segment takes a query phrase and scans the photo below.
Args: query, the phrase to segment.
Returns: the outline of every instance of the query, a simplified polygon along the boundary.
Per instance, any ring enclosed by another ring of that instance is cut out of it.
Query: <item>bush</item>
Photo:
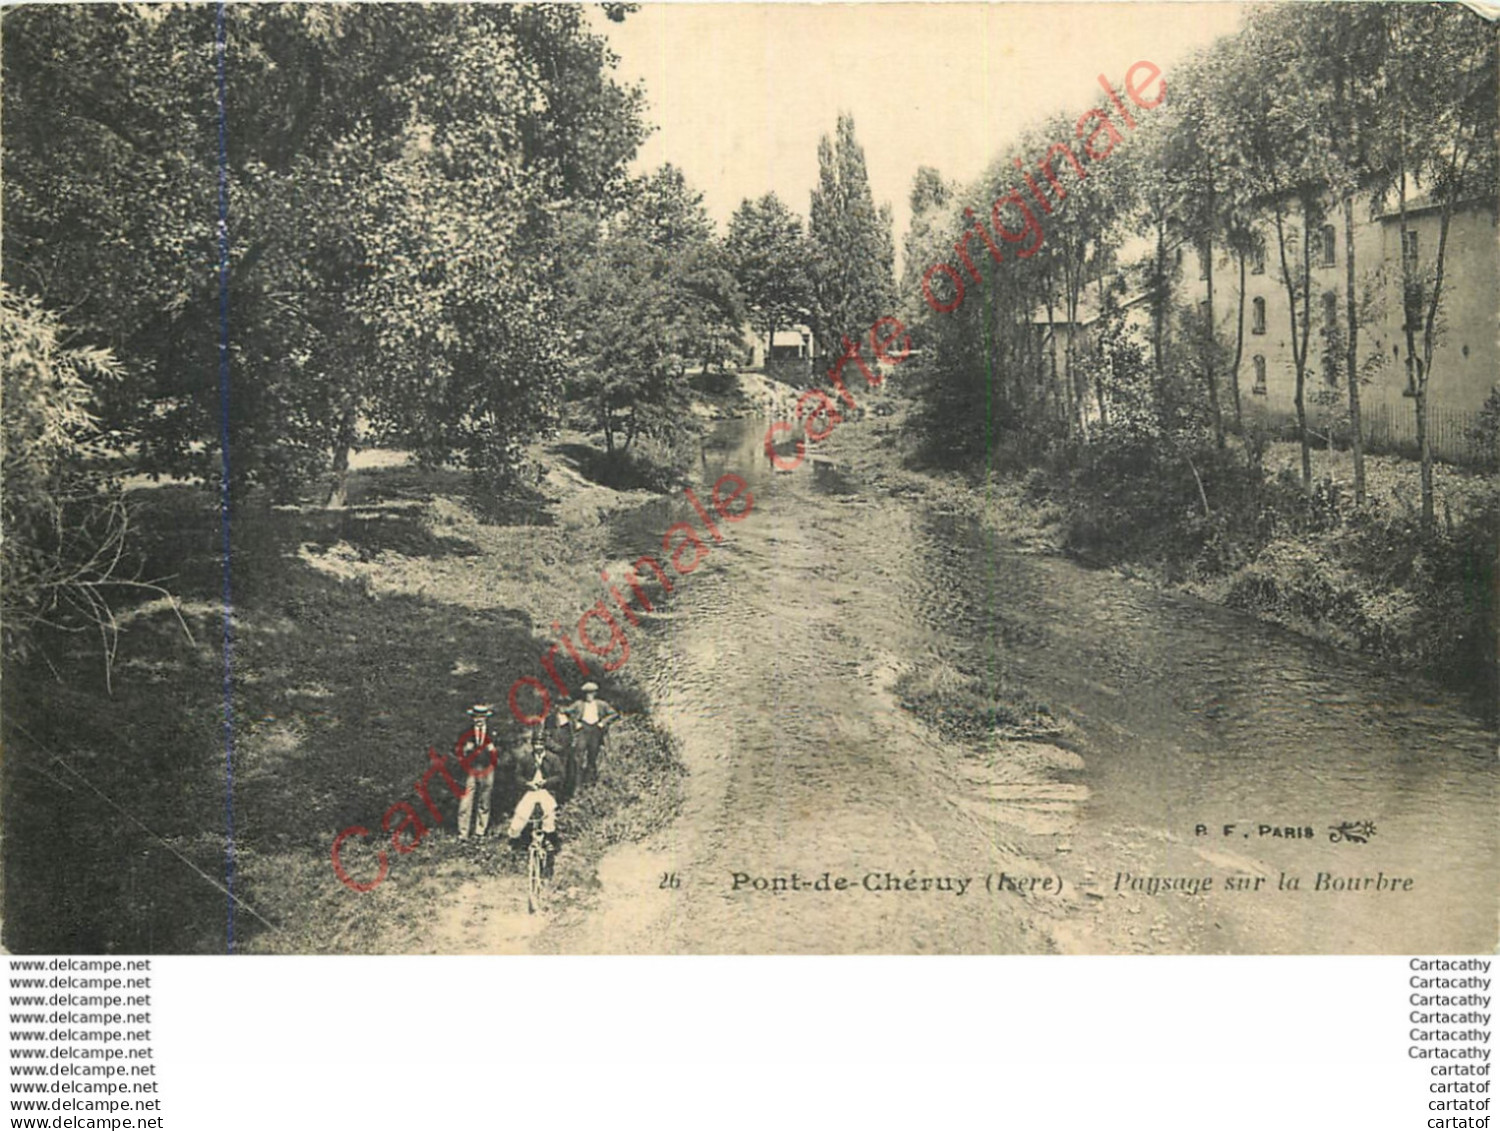
[[[1419,586],[1424,612],[1421,634],[1423,660],[1439,673],[1462,681],[1477,694],[1478,701],[1492,717],[1500,705],[1500,669],[1497,665],[1497,646],[1500,642],[1500,611],[1495,603],[1500,579],[1497,549],[1500,545],[1500,497],[1492,497],[1486,505],[1455,527],[1450,534],[1436,538],[1420,562]]]
[[[783,359],[768,360],[764,367],[764,374],[773,380],[793,386],[800,390],[814,383],[814,363],[806,359],[781,358]]]
[[[1065,545],[1082,556],[1107,563],[1129,560],[1157,565],[1172,579],[1221,575],[1239,567],[1269,538],[1272,529],[1261,521],[1265,484],[1259,466],[1232,451],[1217,449],[1207,437],[1191,434],[1195,444],[1123,428],[1108,430],[1094,444],[1060,450],[1051,467],[1063,479],[1062,499],[1071,517],[1064,533]]]
[[[642,437],[630,449],[618,448],[611,452],[591,448],[578,453],[579,471],[592,481],[617,490],[644,490],[658,492],[669,492],[681,479],[687,465],[687,447],[686,443]]]
[[[111,587],[145,587],[120,569],[130,517],[115,483],[98,469],[108,453],[92,411],[95,400],[93,385],[117,380],[120,371],[108,351],[62,347],[67,328],[35,301],[0,286],[0,370],[2,374],[0,452],[3,463],[3,540],[0,544],[0,591],[3,595],[4,652],[9,656],[25,656],[34,630],[46,626],[68,629],[98,628],[108,661],[113,651],[116,623],[106,595]]]
[[[1477,424],[1472,430],[1471,437],[1482,466],[1492,471],[1500,466],[1500,385],[1496,385],[1490,393],[1480,411]]]
[[[1283,525],[1285,534],[1261,548],[1252,560],[1232,574],[1225,604],[1325,633],[1405,669],[1424,672],[1473,697],[1480,709],[1492,718],[1500,699],[1500,676],[1495,659],[1500,623],[1494,600],[1497,581],[1496,546],[1500,544],[1500,500],[1493,501],[1457,524],[1450,533],[1424,534],[1414,515],[1365,511],[1346,516],[1338,526],[1317,530],[1306,519],[1305,509],[1318,509],[1314,501]]]
[[[740,392],[739,373],[732,368],[716,369],[709,368],[695,375],[689,380],[692,387],[708,395],[721,397],[734,395]]]

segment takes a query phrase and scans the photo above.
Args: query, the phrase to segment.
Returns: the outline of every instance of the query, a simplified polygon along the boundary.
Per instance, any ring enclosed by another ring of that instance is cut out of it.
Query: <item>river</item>
[[[680,818],[646,843],[621,845],[602,860],[598,902],[547,927],[535,945],[574,953],[1311,953],[1492,952],[1496,946],[1500,859],[1495,738],[1444,691],[1223,608],[1000,542],[979,523],[915,499],[888,498],[834,473],[771,473],[760,450],[761,420],[722,424],[704,454],[708,480],[728,469],[748,479],[756,503],[653,619],[630,662],[688,763],[687,796]],[[1055,733],[1023,742],[1007,734],[948,736],[901,705],[901,694],[959,684],[993,687],[998,701],[1032,697],[1056,721]],[[620,559],[647,552],[682,508],[680,498],[622,519],[614,533]],[[1362,843],[1332,832],[1343,823],[1374,825]]]

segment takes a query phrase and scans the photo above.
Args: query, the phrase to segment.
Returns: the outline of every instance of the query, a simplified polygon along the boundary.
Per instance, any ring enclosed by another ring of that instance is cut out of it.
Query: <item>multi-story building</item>
[[[1437,205],[1420,201],[1407,208],[1407,241],[1403,250],[1398,211],[1393,207],[1356,214],[1354,227],[1362,412],[1365,434],[1393,448],[1415,445],[1414,393],[1422,362],[1421,324],[1415,327],[1416,358],[1408,359],[1403,253],[1410,259],[1418,284],[1412,297],[1424,314],[1434,280],[1441,217]],[[1474,453],[1477,414],[1500,379],[1500,236],[1494,202],[1472,202],[1455,208],[1448,231],[1436,345],[1428,381],[1429,430],[1434,450],[1442,458],[1465,459]],[[1308,342],[1304,399],[1312,426],[1321,429],[1348,399],[1343,349],[1348,326],[1345,237],[1341,211],[1331,210],[1327,219],[1310,228],[1295,214],[1283,221],[1289,265],[1300,276],[1303,240],[1309,241],[1310,281]],[[1294,417],[1295,373],[1293,342],[1300,340],[1304,307],[1299,294],[1295,340],[1274,221],[1260,225],[1265,250],[1248,265],[1245,278],[1244,343],[1238,378],[1245,413],[1276,424]],[[1234,343],[1239,315],[1239,263],[1224,248],[1215,248],[1213,321],[1219,342]],[[1187,253],[1179,276],[1176,301],[1190,303],[1207,316],[1207,274],[1200,254]]]

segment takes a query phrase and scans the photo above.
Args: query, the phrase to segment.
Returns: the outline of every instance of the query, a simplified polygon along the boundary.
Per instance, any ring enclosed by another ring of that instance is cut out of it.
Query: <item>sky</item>
[[[1236,29],[1246,8],[1241,4],[1037,3],[1002,4],[902,3],[854,4],[645,4],[619,25],[593,15],[620,58],[620,77],[644,82],[655,132],[643,146],[635,166],[641,172],[668,161],[681,167],[723,232],[740,200],[773,191],[805,219],[816,178],[818,137],[833,131],[840,110],[852,112],[865,154],[875,201],[893,206],[898,250],[909,219],[908,195],[915,170],[925,164],[964,184],[976,178],[1010,138],[1056,111],[1084,113],[1098,92],[1097,75],[1103,71],[1117,86],[1131,63],[1146,59],[1166,69],[1194,49]]]

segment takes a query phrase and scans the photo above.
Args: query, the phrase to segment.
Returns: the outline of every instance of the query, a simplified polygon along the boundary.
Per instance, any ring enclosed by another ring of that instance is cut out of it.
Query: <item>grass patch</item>
[[[450,835],[393,860],[383,887],[361,896],[337,882],[328,853],[337,831],[357,823],[380,835],[381,816],[397,801],[413,799],[429,745],[448,752],[467,722],[462,710],[477,699],[500,703],[496,737],[519,745],[524,735],[504,709],[506,688],[520,675],[534,675],[545,645],[531,629],[593,603],[607,529],[563,531],[533,511],[530,523],[502,527],[480,521],[470,495],[449,492],[448,473],[392,466],[356,472],[346,511],[241,506],[236,512],[233,542],[234,889],[279,929],[273,932],[241,909],[234,914],[235,949],[313,951],[416,949],[459,885],[507,863],[455,856]],[[123,634],[109,690],[96,640],[62,635],[45,638],[31,662],[7,667],[4,680],[5,944],[20,953],[215,953],[229,945],[229,900],[213,883],[225,884],[228,837],[219,518],[214,498],[197,489],[161,488],[139,491],[143,576],[171,576],[194,637],[188,640],[167,607],[137,606]],[[606,693],[629,717],[611,738],[600,784],[563,813],[571,867],[586,868],[610,842],[644,833],[675,810],[680,763],[650,723],[648,702],[628,684],[612,684]],[[447,822],[457,803],[436,778],[432,796]]]
[[[1482,716],[1492,721],[1500,701],[1496,556],[1500,540],[1500,489],[1493,476],[1446,466],[1435,468],[1437,523],[1424,532],[1419,519],[1419,468],[1394,456],[1367,458],[1367,499],[1362,507],[1353,502],[1351,456],[1341,452],[1315,452],[1312,490],[1302,491],[1297,445],[1271,444],[1258,461],[1237,444],[1222,452],[1209,447],[1176,456],[1152,446],[1101,443],[1054,461],[1031,487],[1064,512],[1063,539],[1065,548],[1089,564],[1136,567],[1203,596],[1349,648],[1373,654],[1397,669],[1426,674],[1465,696]]]
[[[925,658],[922,664],[900,674],[893,689],[901,706],[940,734],[945,740],[975,747],[995,737],[1018,738],[1043,738],[1057,735],[1064,727],[1045,704],[1009,675],[1004,660],[976,636],[970,644],[959,638],[947,638],[941,645],[944,654]]]

